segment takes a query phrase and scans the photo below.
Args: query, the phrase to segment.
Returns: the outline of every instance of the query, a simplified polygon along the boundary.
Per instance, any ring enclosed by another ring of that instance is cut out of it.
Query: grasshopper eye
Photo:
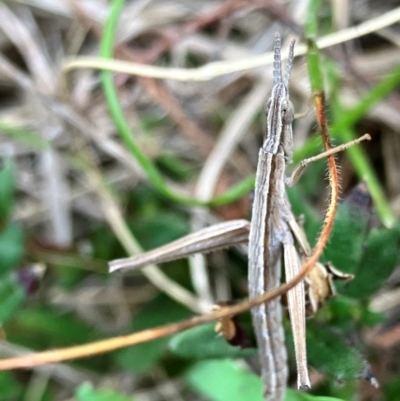
[[[290,124],[293,122],[294,118],[294,111],[292,103],[289,101],[290,102],[285,102],[282,106],[282,121],[284,125]]]

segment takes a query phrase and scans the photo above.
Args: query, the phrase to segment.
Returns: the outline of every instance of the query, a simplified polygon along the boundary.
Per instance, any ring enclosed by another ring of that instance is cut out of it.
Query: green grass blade
[[[340,138],[341,143],[350,142],[356,138],[352,128],[355,123],[374,105],[396,87],[400,81],[400,66],[396,66],[388,77],[383,80],[372,89],[368,93],[353,109],[346,111],[336,105],[336,116],[340,116],[334,122],[331,129],[332,137]],[[372,166],[361,146],[355,146],[347,149],[347,155],[360,179],[365,180],[381,220],[384,225],[388,227],[392,226],[396,221],[391,211],[381,186]],[[309,6],[305,30],[308,43],[307,60],[310,79],[311,87],[314,92],[324,90],[321,62],[315,40],[318,35],[318,28],[317,19],[320,0],[312,0]],[[306,156],[307,152],[313,152],[316,148],[316,142],[313,138],[301,151],[295,155],[295,159]]]
[[[102,70],[101,74],[102,82],[107,105],[122,138],[127,147],[132,154],[146,173],[148,178],[161,194],[170,199],[178,203],[193,206],[204,206],[212,204],[220,205],[229,203],[241,197],[247,193],[249,189],[249,179],[245,179],[243,183],[241,183],[223,196],[214,199],[210,202],[204,202],[193,198],[182,196],[170,190],[158,170],[149,158],[142,152],[134,139],[124,115],[113,80],[111,71]],[[111,58],[112,56],[114,39],[119,16],[120,16],[125,0],[113,0],[110,14],[106,23],[101,43],[101,55],[105,58]]]
[[[319,51],[316,45],[316,41],[318,34],[318,22],[317,20],[319,7],[320,5],[320,0],[311,0],[307,12],[307,18],[305,28],[305,32],[308,48],[306,56],[310,82],[311,86],[313,92],[322,91],[324,90],[322,70],[320,63]]]
[[[337,131],[337,135],[340,135],[341,127],[351,127],[356,123],[376,104],[396,88],[400,83],[400,64],[394,67],[389,73],[388,75],[372,88],[369,91],[357,105],[344,113],[341,113],[335,124],[334,131]]]

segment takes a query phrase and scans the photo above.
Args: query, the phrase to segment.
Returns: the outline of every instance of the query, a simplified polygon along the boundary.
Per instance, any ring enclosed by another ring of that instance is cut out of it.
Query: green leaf
[[[346,295],[359,299],[365,299],[375,292],[379,290],[395,268],[399,261],[400,243],[400,224],[390,229],[373,230],[370,234],[366,242],[365,248],[360,262],[355,273],[355,277],[342,292]]]
[[[107,226],[101,226],[92,231],[91,239],[92,253],[93,258],[104,260],[106,261],[115,258],[115,251],[117,248],[120,253],[121,251],[118,247],[118,241],[115,236]]]
[[[215,323],[199,326],[185,331],[174,336],[169,343],[169,347],[171,351],[180,356],[188,358],[196,358],[200,359],[213,358],[241,358],[256,355],[258,350],[254,348],[242,348],[238,346],[232,346],[221,336],[216,333],[214,329]]]
[[[333,297],[325,307],[323,312],[326,313],[329,318],[328,320],[330,325],[340,330],[341,334],[347,335],[351,335],[351,333],[354,333],[356,323],[357,323],[364,313],[363,312],[365,308],[360,302],[352,298],[344,296],[338,294],[337,296]]]
[[[95,390],[92,385],[87,383],[84,383],[78,387],[76,391],[76,396],[79,401],[133,401],[133,398],[124,395],[110,390]]]
[[[215,401],[242,401],[246,400],[259,401],[264,401],[261,379],[250,372],[245,370],[231,361],[226,360],[224,361],[206,361],[197,363],[185,373],[185,378],[190,386],[208,399]]]
[[[309,364],[320,371],[328,374],[340,380],[345,380],[363,377],[367,367],[366,361],[359,351],[348,343],[338,332],[333,330],[329,327],[318,324],[314,322],[310,322],[307,326],[307,351]]]
[[[193,389],[203,397],[209,400],[216,401],[249,401],[264,401],[262,383],[259,377],[245,369],[240,365],[228,360],[206,361],[197,363],[187,371],[184,378]],[[324,397],[319,397],[287,388],[285,401],[344,401],[336,398]]]
[[[14,376],[11,372],[0,372],[0,401],[9,401],[18,399],[21,395],[22,391],[22,387],[16,380]]]
[[[386,318],[385,314],[384,313],[376,312],[370,310],[362,303],[360,303],[360,308],[359,321],[363,326],[372,327],[385,322]]]
[[[338,208],[332,233],[327,247],[324,253],[324,259],[332,263],[337,268],[347,273],[354,274],[362,255],[363,249],[363,244],[366,238],[369,220],[369,210],[347,202],[343,202]]]
[[[94,329],[71,313],[66,313],[47,307],[26,307],[17,312],[12,321],[14,330],[10,330],[10,339],[16,340],[31,347],[39,349],[44,349],[64,345],[72,345],[81,344],[95,340],[99,338]]]
[[[162,210],[150,216],[136,217],[134,223],[130,225],[133,232],[136,238],[139,238],[142,245],[145,249],[152,249],[170,242],[183,236],[188,233],[188,226],[187,221],[181,214],[165,210]]]
[[[386,401],[398,401],[398,396],[400,393],[400,379],[397,374],[396,376],[389,381],[389,382],[385,383],[383,387],[384,397],[383,399]]]
[[[23,234],[22,230],[18,224],[14,223],[10,223],[3,232],[0,233],[0,276],[8,272],[13,269],[19,264],[24,251],[24,241]]]
[[[6,160],[3,167],[0,171],[0,222],[3,224],[8,222],[11,217],[13,211],[14,203],[14,170],[12,162],[10,160]]]
[[[15,312],[23,302],[25,298],[25,293],[16,276],[14,273],[9,273],[9,274],[1,276],[0,281],[0,325],[3,324],[12,317]]]
[[[173,301],[165,295],[159,295],[157,298],[146,304],[140,312],[135,317],[132,327],[133,332],[181,320],[190,316],[190,312],[177,303]],[[169,339],[166,337],[127,348],[126,348],[115,353],[117,362],[126,370],[136,373],[143,373],[153,366],[159,358],[163,355]]]

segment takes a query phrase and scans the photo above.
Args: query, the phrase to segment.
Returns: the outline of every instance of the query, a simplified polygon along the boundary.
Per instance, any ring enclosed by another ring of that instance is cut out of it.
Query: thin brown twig
[[[82,358],[116,350],[125,347],[130,346],[168,336],[199,325],[204,324],[225,317],[236,315],[262,303],[268,302],[277,297],[282,295],[299,283],[301,282],[314,265],[319,256],[317,257],[313,255],[308,260],[302,269],[299,275],[289,282],[258,297],[243,302],[236,305],[223,308],[222,310],[192,318],[181,322],[165,325],[145,330],[125,336],[120,336],[83,345],[30,354],[18,357],[0,360],[0,370],[7,370],[24,368],[74,359]]]
[[[319,259],[326,244],[333,226],[339,195],[339,181],[338,172],[334,156],[328,156],[331,197],[323,228],[312,255],[308,259],[297,276],[285,284],[262,295],[233,306],[227,307],[221,310],[180,322],[162,326],[127,335],[78,346],[32,354],[0,361],[0,370],[23,368],[90,356],[149,341],[174,334],[193,327],[225,317],[232,316],[243,312],[253,307],[269,301],[285,293],[302,281]],[[331,146],[325,114],[325,102],[323,93],[319,92],[314,95],[314,100],[317,113],[317,118],[322,134],[325,150],[331,150]]]

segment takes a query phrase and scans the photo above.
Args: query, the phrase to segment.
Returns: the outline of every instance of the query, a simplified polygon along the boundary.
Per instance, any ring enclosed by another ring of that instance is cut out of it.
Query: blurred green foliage
[[[96,390],[89,384],[84,383],[76,391],[76,396],[79,401],[133,401],[132,397],[125,396],[117,392],[108,390]]]
[[[369,310],[367,300],[381,288],[399,262],[400,224],[395,222],[371,165],[360,147],[349,151],[349,158],[361,178],[365,177],[382,221],[388,228],[370,229],[371,209],[346,198],[339,208],[332,236],[322,258],[340,269],[356,276],[350,283],[337,285],[338,296],[327,302],[308,325],[307,342],[310,365],[327,375],[324,381],[316,387],[315,392],[340,398],[312,395],[287,389],[286,401],[337,401],[357,398],[359,379],[366,376],[368,350],[360,341],[355,341],[363,330],[381,322],[384,317]],[[160,365],[170,379],[182,378],[196,395],[214,401],[262,400],[262,385],[259,377],[242,368],[232,359],[249,357],[255,354],[255,349],[230,346],[214,330],[213,325],[205,325],[181,333],[171,338],[165,338],[121,350],[108,355],[73,363],[101,374],[113,374],[117,368],[141,378]],[[11,160],[5,160],[0,171],[0,323],[4,328],[9,341],[37,350],[85,343],[106,337],[102,331],[78,317],[76,311],[61,312],[59,308],[46,305],[41,298],[24,303],[29,295],[16,274],[24,258],[25,248],[24,236],[20,225],[12,221],[15,200],[14,169]],[[190,180],[194,171],[184,161],[169,153],[162,154],[154,161],[147,159],[138,147],[122,113],[110,72],[102,75],[105,95],[115,122],[129,149],[145,171],[154,188],[139,186],[125,198],[126,220],[132,232],[145,249],[155,248],[187,234],[190,228],[188,212],[181,206],[198,205],[196,200],[180,197],[167,187],[163,175],[178,181]],[[400,83],[399,66],[394,67],[392,74],[371,88],[353,109],[347,110],[338,101],[337,66],[332,60],[322,58],[316,52],[309,57],[310,75],[313,90],[321,90],[327,85],[330,89],[333,135],[342,143],[355,137],[354,126],[370,109]],[[325,179],[325,164],[323,160],[308,168],[299,185],[287,190],[294,213],[305,217],[304,228],[312,245],[320,230],[322,220],[309,201],[318,195],[320,183]],[[184,307],[158,293],[143,303],[126,332],[134,332],[187,318],[191,315]],[[91,257],[104,262],[125,254],[108,227],[100,226],[92,229],[89,239],[92,249]],[[78,288],[90,274],[73,268],[61,257],[50,264],[49,280],[68,292]],[[75,390],[78,401],[125,401],[132,398],[114,391],[83,384]],[[20,384],[24,378],[13,372],[0,372],[0,401],[25,400]],[[105,30],[102,53],[106,57],[111,57],[118,17],[124,1],[116,0],[113,5],[113,13]],[[42,149],[48,146],[40,135],[0,124],[0,128],[27,145]],[[166,264],[165,273],[184,286],[190,288],[186,260]],[[213,201],[212,205],[227,203],[247,193],[254,178],[250,177],[235,187],[225,198]],[[317,18],[319,2],[311,1],[307,31],[308,39],[318,38]],[[400,379],[394,378],[383,386],[384,398],[389,401],[397,401],[400,388]],[[144,131],[157,127],[167,119],[149,115],[139,123]],[[316,141],[312,140],[296,153],[295,161],[316,152]],[[232,263],[236,275],[245,279],[246,262],[237,257]],[[293,354],[289,331],[287,337],[289,355]],[[325,16],[323,28],[329,32],[329,19]],[[48,391],[42,400],[49,398],[51,383]],[[109,277],[103,274],[101,280],[108,281]],[[337,380],[347,381],[338,387]],[[235,254],[228,254],[228,260],[234,258]]]
[[[244,400],[261,401],[265,400],[263,396],[262,384],[260,378],[256,376],[239,365],[227,360],[223,361],[210,360],[210,361],[196,363],[192,368],[187,371],[185,378],[189,385],[196,391],[207,397],[209,399],[217,401],[240,401]],[[306,393],[288,389],[285,397],[285,401],[344,401],[337,398],[314,396]]]
[[[12,215],[15,201],[14,194],[14,168],[11,160],[4,160],[3,165],[0,171],[0,325],[4,324],[13,314],[21,304],[25,297],[25,292],[14,271],[21,261],[24,250],[24,239],[21,227],[16,223],[12,222]]]
[[[136,315],[130,331],[134,332],[162,325],[168,323],[181,320],[190,317],[189,311],[164,295],[160,295],[145,305],[141,311]],[[116,352],[116,360],[119,365],[126,370],[138,374],[146,372],[164,355],[169,339],[164,337],[151,342],[149,342],[126,348]]]

